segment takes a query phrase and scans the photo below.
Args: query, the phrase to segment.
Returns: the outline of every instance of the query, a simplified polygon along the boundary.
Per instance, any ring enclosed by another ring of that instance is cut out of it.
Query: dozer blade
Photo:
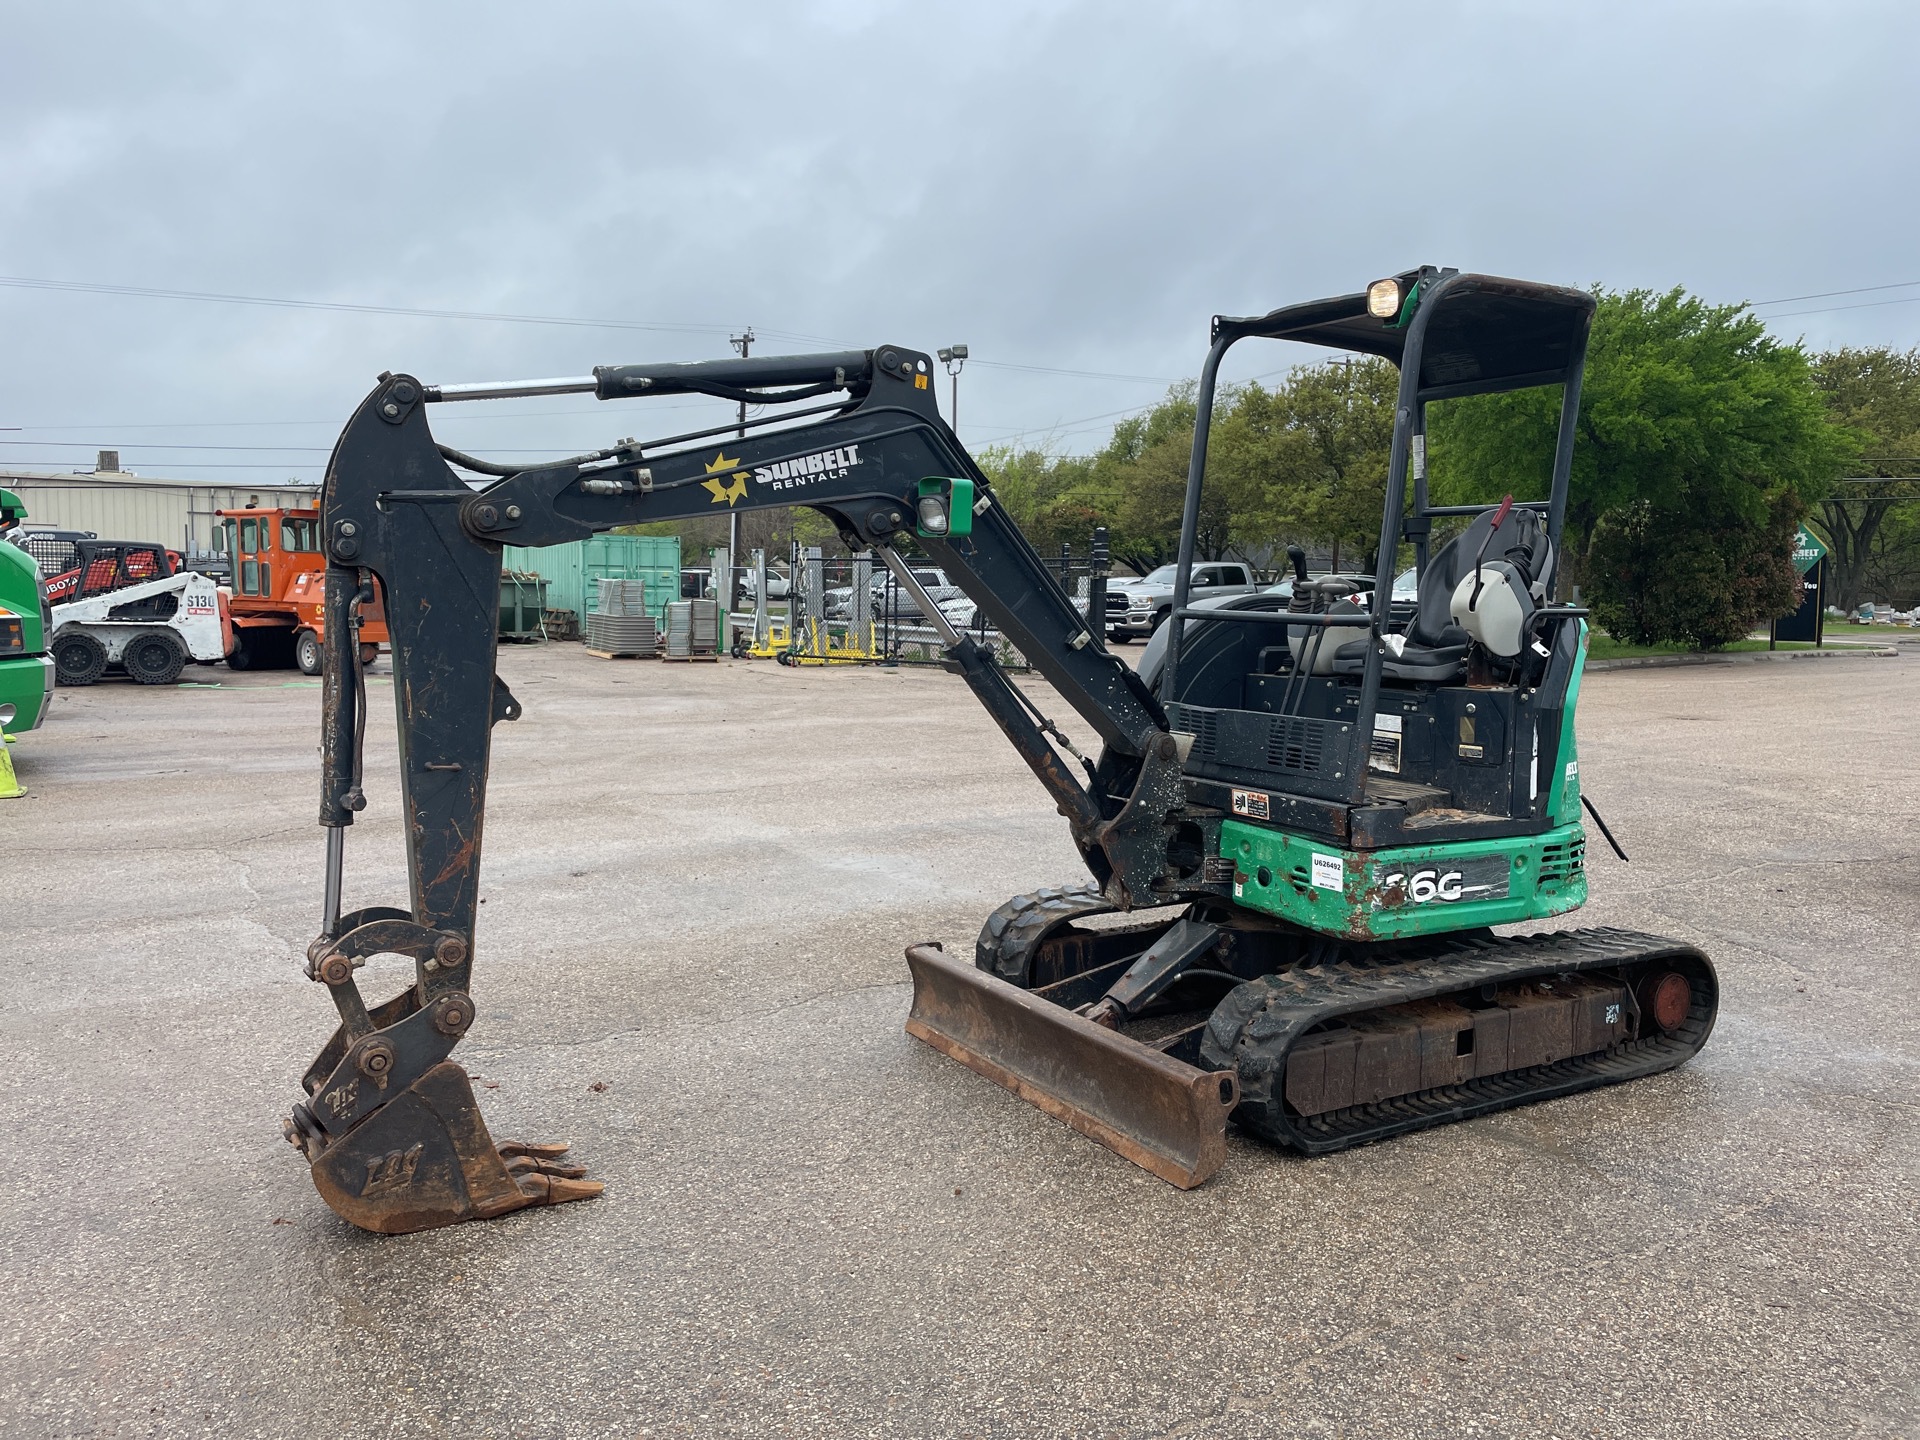
[[[309,1156],[313,1181],[323,1200],[338,1214],[358,1227],[381,1234],[402,1234],[495,1216],[528,1206],[557,1204],[598,1195],[603,1186],[579,1178],[585,1171],[559,1161],[567,1145],[494,1144],[481,1116],[466,1072],[454,1062],[441,1062],[337,1139],[327,1140],[307,1116],[297,1110],[288,1134]]]
[[[1239,1099],[1235,1072],[1201,1070],[1097,1024],[928,945],[916,945],[905,951],[915,988],[907,1032],[1179,1188],[1194,1188],[1212,1176],[1225,1160],[1225,1123]]]

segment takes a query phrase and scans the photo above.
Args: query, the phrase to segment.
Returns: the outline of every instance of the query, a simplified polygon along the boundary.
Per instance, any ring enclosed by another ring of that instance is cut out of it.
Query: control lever
[[[1306,553],[1303,547],[1291,544],[1286,552],[1293,569],[1293,583],[1287,607],[1290,613],[1307,613],[1311,611],[1313,599],[1308,578]]]
[[[1475,609],[1483,587],[1483,581],[1481,569],[1485,554],[1495,534],[1513,508],[1513,496],[1508,492],[1495,512],[1488,531],[1476,555],[1475,566],[1475,585],[1469,601],[1469,609]]]

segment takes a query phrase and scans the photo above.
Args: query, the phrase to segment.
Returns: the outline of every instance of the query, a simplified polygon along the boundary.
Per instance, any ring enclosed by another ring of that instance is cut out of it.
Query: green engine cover
[[[1365,851],[1345,850],[1237,819],[1222,823],[1221,854],[1234,862],[1233,894],[1237,903],[1315,931],[1362,941],[1442,934],[1477,927],[1534,920],[1569,912],[1585,903],[1584,828],[1576,821],[1534,836]]]

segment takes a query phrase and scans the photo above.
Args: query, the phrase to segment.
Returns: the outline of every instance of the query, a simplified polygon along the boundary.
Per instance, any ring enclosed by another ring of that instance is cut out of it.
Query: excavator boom
[[[872,351],[678,365],[606,367],[580,379],[433,387],[406,375],[384,375],[339,437],[325,477],[320,534],[327,561],[321,824],[328,829],[328,860],[323,928],[309,950],[308,975],[329,989],[340,1025],[308,1073],[286,1133],[310,1161],[317,1189],[339,1214],[372,1231],[404,1232],[598,1193],[549,1147],[492,1143],[452,1050],[472,1022],[478,880],[492,726],[518,718],[521,706],[492,668],[502,545],[558,544],[623,525],[801,502],[828,514],[851,544],[872,548],[913,582],[892,547],[911,533],[1096,731],[1110,760],[1099,774],[1072,763],[988,653],[961,634],[947,634],[949,658],[1053,798],[1107,898],[1120,909],[1170,900],[1166,820],[1180,802],[1180,752],[1157,701],[1129,667],[1103,650],[935,409],[928,356],[884,345]],[[776,407],[746,434],[699,432],[524,469],[496,466],[438,445],[427,422],[434,405],[573,390],[613,400],[692,392]],[[360,615],[383,592],[393,655],[410,887],[406,905],[340,913],[346,831],[366,801],[360,772],[367,708],[358,655]],[[411,957],[416,979],[406,991],[370,1007],[356,973],[373,954]],[[1108,1047],[1128,1042],[1068,1015]],[[493,477],[476,487],[454,467]]]

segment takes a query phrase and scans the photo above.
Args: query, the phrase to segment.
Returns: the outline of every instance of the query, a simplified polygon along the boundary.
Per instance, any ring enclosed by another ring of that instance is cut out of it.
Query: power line
[[[140,450],[237,451],[282,453],[327,453],[331,447],[319,446],[252,446],[230,445],[193,445],[144,442],[118,443],[107,441],[87,441],[65,442],[46,440],[0,440],[0,445],[57,448],[116,448],[129,451]]]
[[[1169,384],[1179,383],[1182,377],[1176,377],[1123,374],[1020,364],[975,359],[971,362],[984,367],[1016,372],[1046,374],[1072,377],[1131,382]]]
[[[331,453],[331,446],[262,446],[159,444],[147,442],[128,442],[92,441],[69,442],[18,440],[0,440],[0,445],[53,448],[94,449],[114,449],[131,455],[142,451],[245,452],[275,454],[298,453]],[[515,455],[543,455],[552,453],[558,446],[507,448],[488,446],[489,453]],[[266,465],[279,462],[259,462]]]
[[[0,287],[68,293],[80,293],[344,313],[400,316],[415,318],[546,325],[580,328],[686,334],[731,333],[731,325],[587,318],[472,311],[244,295],[32,277],[0,276]],[[1169,377],[1129,375],[991,361],[979,361],[994,368],[1081,378],[1173,384]],[[842,345],[847,342],[817,335],[760,327],[761,335],[805,343]]]
[[[86,424],[0,427],[5,429],[59,432],[76,430],[94,432],[113,430],[247,428],[285,428],[325,426],[337,431],[345,422],[338,416],[328,419],[285,421],[151,422],[95,422]],[[450,422],[464,423],[476,420],[537,419],[566,416],[613,414],[606,403],[592,407],[542,411],[488,411],[470,407],[449,418]],[[649,401],[646,413],[702,408],[724,402],[706,401],[664,403]],[[129,442],[133,447],[144,446],[149,442]],[[68,442],[47,441],[46,444],[64,444]]]
[[[1072,434],[1078,428],[1083,428],[1101,420],[1132,415],[1157,408],[1163,401],[1156,401],[1128,408],[1073,420],[1061,420],[1049,425],[1037,426],[1014,432],[1008,432],[988,438],[983,444],[991,445],[1036,434]],[[1289,366],[1251,376],[1242,384],[1250,384],[1283,374],[1296,367]]]
[[[415,318],[465,320],[670,333],[708,333],[728,330],[727,325],[528,315],[502,312],[483,312],[257,296],[27,277],[0,276],[0,286],[22,289],[180,300],[303,310],[404,316]]]
[[[1818,292],[1770,300],[1748,302],[1749,306],[1754,308],[1821,298],[1825,298],[1920,286],[1920,280],[1912,282],[1901,282],[1825,292]]]
[[[1911,303],[1920,303],[1920,295],[1894,299],[1830,307],[1818,307],[1805,310],[1789,312],[1777,312],[1759,318],[1770,322],[1775,320],[1797,316],[1838,312],[1861,308],[1872,308]]]
[[[1152,408],[1160,402],[1151,403],[1073,420],[1060,420],[1048,425],[1037,426],[1014,432],[1007,432],[989,437],[981,443],[989,445],[1022,438],[1029,435],[1048,433],[1072,433],[1072,428],[1094,423],[1102,420],[1132,415]]]

